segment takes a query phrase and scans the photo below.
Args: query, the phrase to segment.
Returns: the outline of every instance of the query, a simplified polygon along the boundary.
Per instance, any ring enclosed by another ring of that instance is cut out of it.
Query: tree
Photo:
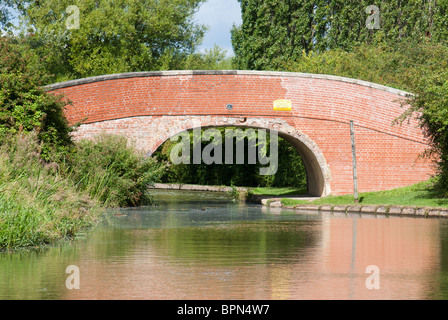
[[[49,157],[55,153],[63,151],[72,143],[70,133],[72,129],[68,124],[63,111],[66,104],[60,96],[51,95],[45,92],[41,87],[42,82],[45,77],[41,70],[35,68],[35,64],[29,62],[38,58],[23,51],[23,44],[19,43],[8,37],[0,37],[0,80],[0,143],[4,142],[9,136],[19,133],[35,132],[42,143],[44,157]]]
[[[230,57],[227,57],[227,52],[219,47],[220,46],[215,45],[212,49],[207,49],[202,53],[193,53],[186,58],[181,68],[187,70],[228,70],[232,69],[232,62]]]
[[[282,68],[287,71],[308,73],[329,74],[364,80],[389,86],[410,92],[415,92],[419,86],[420,80],[443,71],[448,67],[448,47],[440,44],[435,44],[429,41],[425,43],[419,43],[415,41],[409,41],[398,44],[394,47],[384,45],[374,45],[362,44],[347,51],[337,48],[320,53],[314,52],[303,55],[299,60],[282,64]]]
[[[7,30],[9,30],[12,26],[10,21],[11,19],[11,11],[12,11],[18,7],[16,6],[20,3],[16,3],[16,0],[0,0],[0,31]]]
[[[437,163],[439,181],[441,188],[445,193],[445,196],[448,197],[448,74],[446,67],[443,71],[434,73],[432,75],[422,78],[417,87],[414,91],[415,95],[406,102],[411,106],[403,116],[403,121],[412,116],[417,116],[420,121],[422,127],[429,139],[431,149],[427,149],[427,155],[431,157],[435,155]]]
[[[448,2],[444,2],[432,0],[407,0],[377,1],[375,6],[371,6],[373,2],[366,0],[239,0],[241,4],[242,16],[243,21],[241,26],[232,28],[232,42],[235,53],[235,62],[238,68],[269,70],[281,69],[283,64],[301,59],[303,55],[312,52],[322,53],[328,50],[337,48],[348,51],[361,44],[386,44],[393,47],[399,42],[414,41],[423,42],[430,39],[436,43],[445,42],[448,38]],[[374,18],[378,25],[367,23]]]
[[[244,129],[240,128],[241,132],[235,131],[232,150],[238,150],[237,144],[242,143],[244,150],[240,155],[244,163],[238,163],[236,158],[237,152],[233,153],[233,164],[226,163],[225,149],[219,156],[213,152],[213,156],[217,157],[218,163],[206,163],[203,158],[200,164],[191,163],[194,158],[195,140],[200,149],[201,153],[210,143],[223,149],[227,148],[225,142],[226,130],[235,128],[222,127],[215,128],[222,138],[217,140],[213,137],[210,142],[202,139],[206,131],[201,130],[201,136],[196,135],[191,131],[186,135],[188,146],[190,162],[175,164],[171,156],[172,152],[181,151],[176,149],[179,142],[166,141],[155,153],[157,159],[169,163],[169,167],[161,178],[164,183],[175,183],[190,184],[240,186],[251,187],[292,187],[306,189],[307,184],[305,167],[300,156],[291,144],[278,136],[278,169],[275,175],[260,175],[260,168],[265,167],[258,160],[251,164],[249,160],[249,143],[248,136],[258,139],[256,130],[250,129]],[[265,143],[257,146],[269,155],[271,146],[268,132]]]
[[[205,27],[196,25],[193,20],[193,14],[205,0],[87,0],[83,1],[57,0],[43,0],[39,1],[31,1],[22,14],[27,24],[26,37],[31,48],[40,56],[44,57],[47,70],[56,75],[57,81],[105,74],[127,72],[157,70],[165,68],[173,68],[194,51],[204,34]]]
[[[314,6],[313,2],[305,0],[239,0],[241,7],[243,24],[238,27],[234,26],[231,32],[233,49],[235,53],[235,63],[238,68],[245,69],[270,69],[278,65],[278,61],[293,60],[299,58],[303,50],[307,51],[312,50],[314,34],[314,27],[315,23],[313,14]]]

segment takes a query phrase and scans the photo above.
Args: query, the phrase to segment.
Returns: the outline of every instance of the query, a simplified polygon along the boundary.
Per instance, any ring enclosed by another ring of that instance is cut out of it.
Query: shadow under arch
[[[222,127],[231,127],[259,129],[265,129],[269,131],[276,131],[280,137],[289,142],[295,149],[301,157],[306,170],[307,178],[308,194],[311,196],[323,197],[331,194],[331,187],[330,185],[331,175],[329,167],[322,153],[316,143],[303,133],[287,123],[286,121],[277,119],[259,118],[251,118],[219,117],[219,120],[206,117],[199,116],[190,118],[179,122],[168,131],[153,145],[149,149],[148,156],[150,156],[164,143],[171,138],[185,131],[189,131],[198,128],[204,129]]]

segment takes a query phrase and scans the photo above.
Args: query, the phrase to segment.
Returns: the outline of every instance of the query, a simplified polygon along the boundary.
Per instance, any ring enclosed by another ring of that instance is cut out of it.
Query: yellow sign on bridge
[[[292,109],[292,103],[290,100],[286,100],[282,99],[283,100],[278,100],[274,101],[274,111],[291,111]]]

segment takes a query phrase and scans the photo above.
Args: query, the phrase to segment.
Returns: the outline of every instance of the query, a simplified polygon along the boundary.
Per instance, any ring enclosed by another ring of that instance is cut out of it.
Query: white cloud
[[[199,24],[207,25],[209,29],[205,36],[202,44],[198,50],[211,49],[215,44],[226,50],[229,56],[233,54],[230,31],[233,25],[239,25],[242,23],[240,5],[237,0],[209,0],[203,4],[197,13],[195,18]]]

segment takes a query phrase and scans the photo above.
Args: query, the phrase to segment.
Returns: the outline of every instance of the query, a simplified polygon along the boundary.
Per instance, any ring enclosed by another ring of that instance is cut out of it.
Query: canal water
[[[190,299],[237,300],[344,299],[446,299],[448,295],[448,220],[438,219],[410,218],[302,212],[235,202],[225,194],[179,191],[155,191],[157,206],[114,210],[109,218],[92,231],[71,242],[47,248],[38,248],[0,252],[0,300],[11,299],[130,299],[171,300]]]

